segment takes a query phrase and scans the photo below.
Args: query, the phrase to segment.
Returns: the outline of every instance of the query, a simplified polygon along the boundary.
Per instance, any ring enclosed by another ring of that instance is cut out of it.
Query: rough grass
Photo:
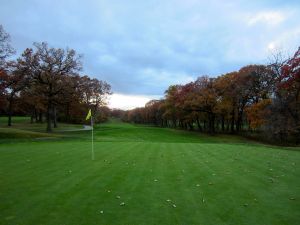
[[[84,125],[59,123],[58,128],[53,128],[53,133],[46,133],[46,123],[30,123],[30,117],[13,117],[12,120],[13,122],[11,127],[7,126],[7,117],[0,117],[0,143],[3,142],[27,141],[50,139],[66,138],[67,137],[74,136],[75,133],[73,131],[82,129]],[[83,132],[80,136],[84,136],[87,132]]]
[[[299,148],[286,148],[266,146],[233,136],[221,136],[213,137],[182,131],[127,124],[114,121],[95,128],[95,161],[91,160],[90,131],[65,133],[71,138],[55,141],[32,141],[13,143],[5,142],[0,145],[0,224],[147,224],[250,224],[295,225],[300,223],[300,191],[299,170],[300,156]],[[119,205],[124,202],[124,206]]]
[[[4,139],[29,139],[47,137],[55,137],[57,136],[53,134],[49,134],[38,132],[34,132],[20,129],[10,128],[0,128],[0,138],[3,142]]]
[[[28,123],[29,123],[30,119],[30,117],[17,116],[13,116],[15,117],[12,117],[12,124]],[[8,121],[8,117],[6,116],[0,116],[0,126],[3,127],[1,126],[6,126]]]

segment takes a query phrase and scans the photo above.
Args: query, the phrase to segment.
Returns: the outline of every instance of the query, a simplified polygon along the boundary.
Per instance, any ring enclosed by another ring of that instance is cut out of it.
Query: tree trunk
[[[175,119],[173,119],[172,124],[173,122],[173,127],[176,128],[177,126],[177,120]]]
[[[202,128],[198,117],[197,115],[196,120],[199,131],[202,131]]]
[[[181,120],[179,120],[179,127],[182,128],[183,128],[183,125]]]
[[[38,121],[41,123],[43,123],[43,115],[41,111],[40,111],[38,115]]]
[[[53,106],[53,122],[54,128],[57,128],[57,117],[56,106]]]
[[[226,131],[225,130],[225,117],[223,114],[221,119],[222,121],[221,120],[222,126],[222,132]]]
[[[235,117],[235,112],[234,107],[231,114],[231,133],[234,133]]]
[[[31,118],[30,123],[33,124],[34,120],[34,116],[35,115],[31,114]]]
[[[8,103],[9,103],[8,108],[8,126],[12,126],[12,110],[13,100],[13,96],[14,94],[12,93],[9,98]]]
[[[214,132],[215,134],[215,114],[214,113],[210,113],[209,116],[209,133],[213,134]]]
[[[226,131],[229,132],[230,122],[229,120],[226,120]]]
[[[70,105],[68,102],[66,109],[66,121],[69,122],[70,122]]]
[[[214,125],[215,129],[215,130],[219,131],[220,120],[216,119],[218,120],[215,120],[215,127]]]
[[[193,130],[194,128],[192,123],[190,122],[187,123],[190,130]]]
[[[243,109],[241,109],[238,114],[237,123],[236,124],[236,128],[237,132],[241,131],[242,129],[242,127],[243,123],[242,125],[243,113]]]
[[[48,132],[52,132],[52,122],[51,124],[52,114],[51,116],[52,112],[51,114],[52,108],[52,103],[49,99],[47,109],[47,126],[46,131]]]
[[[243,114],[246,102],[246,100],[243,100],[241,103],[240,108],[238,110],[238,115],[236,127],[237,132],[238,132],[242,130],[243,120]]]
[[[39,121],[38,120],[38,114],[36,108],[34,108],[34,114],[35,122]]]
[[[184,122],[184,129],[187,130],[188,126],[187,128],[187,124],[188,123]]]

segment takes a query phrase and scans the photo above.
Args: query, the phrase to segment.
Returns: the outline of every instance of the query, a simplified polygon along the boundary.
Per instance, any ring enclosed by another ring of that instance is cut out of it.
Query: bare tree
[[[27,74],[21,69],[23,68],[19,68],[18,64],[14,62],[10,62],[7,70],[8,78],[5,83],[5,87],[7,91],[7,98],[8,106],[7,110],[8,118],[8,126],[11,126],[12,124],[13,105],[16,97],[17,96],[19,95],[21,91],[28,87],[29,83],[29,78]]]
[[[4,67],[5,63],[7,58],[15,53],[15,51],[11,45],[10,41],[10,35],[7,33],[5,31],[2,25],[0,25],[0,68]]]

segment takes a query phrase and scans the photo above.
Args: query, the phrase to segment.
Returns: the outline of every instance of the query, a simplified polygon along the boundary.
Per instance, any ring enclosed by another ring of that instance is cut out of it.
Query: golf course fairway
[[[94,138],[95,160],[91,161],[91,150],[90,131],[60,132],[51,137],[40,137],[5,139],[0,144],[0,225],[60,225],[84,225],[103,224],[150,225],[154,224],[183,225],[220,225],[224,224],[241,225],[247,224],[260,225],[300,225],[300,148],[288,148],[264,145],[233,136],[210,136],[192,132],[128,124],[116,121],[95,126]]]

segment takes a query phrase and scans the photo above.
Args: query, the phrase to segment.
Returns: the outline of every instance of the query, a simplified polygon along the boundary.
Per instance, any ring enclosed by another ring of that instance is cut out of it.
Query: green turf
[[[247,141],[238,137],[230,136],[220,136],[212,137],[196,133],[127,124],[114,121],[95,128],[95,161],[91,161],[89,131],[66,132],[67,138],[60,138],[52,140],[30,139],[31,141],[21,141],[14,143],[4,141],[0,145],[0,224],[73,224],[138,224],[196,224],[215,225],[219,224],[288,225],[300,225],[300,167],[300,148],[286,148],[267,146]],[[124,202],[124,206],[119,205]]]

